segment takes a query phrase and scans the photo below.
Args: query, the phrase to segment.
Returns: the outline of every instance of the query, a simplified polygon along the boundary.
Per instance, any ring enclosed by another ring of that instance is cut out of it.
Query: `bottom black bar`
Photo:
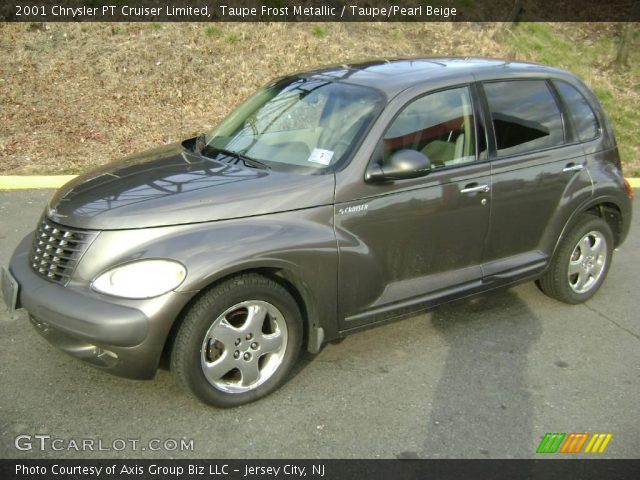
[[[0,478],[4,480],[37,478],[44,479],[80,478],[113,479],[133,479],[148,478],[172,480],[202,478],[231,480],[276,479],[290,480],[295,479],[323,480],[342,479],[356,480],[399,479],[441,480],[454,479],[501,479],[518,480],[522,479],[621,480],[640,478],[640,460],[554,460],[426,460],[418,459],[396,460],[173,460],[84,460],[28,460],[4,459],[0,462]]]

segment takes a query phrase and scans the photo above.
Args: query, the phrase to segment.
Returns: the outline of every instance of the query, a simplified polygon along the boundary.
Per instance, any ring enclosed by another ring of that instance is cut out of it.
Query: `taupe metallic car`
[[[234,407],[269,394],[286,380],[302,349],[317,353],[325,342],[459,298],[524,281],[536,280],[543,292],[569,304],[583,302],[596,293],[606,277],[615,247],[623,242],[629,230],[633,192],[624,179],[612,128],[596,97],[576,76],[553,67],[486,59],[434,58],[386,61],[327,68],[278,79],[257,92],[210,133],[98,168],[68,183],[52,197],[35,231],[20,243],[3,275],[3,292],[10,309],[24,307],[36,329],[55,346],[105,371],[131,378],[151,378],[164,360],[181,383],[205,403]]]

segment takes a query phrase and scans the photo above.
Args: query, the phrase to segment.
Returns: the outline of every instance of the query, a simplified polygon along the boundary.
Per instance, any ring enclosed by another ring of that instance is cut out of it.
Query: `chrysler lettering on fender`
[[[356,205],[348,207],[340,208],[338,211],[341,215],[366,211],[368,210],[368,204],[359,204],[361,205]]]

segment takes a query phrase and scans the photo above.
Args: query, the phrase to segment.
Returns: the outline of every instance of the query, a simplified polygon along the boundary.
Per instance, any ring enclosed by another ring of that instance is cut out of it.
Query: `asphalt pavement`
[[[328,345],[316,356],[304,355],[297,373],[283,388],[256,403],[228,410],[207,407],[177,388],[169,371],[161,370],[152,381],[134,381],[114,377],[96,370],[54,349],[32,329],[23,310],[11,320],[0,306],[0,458],[128,458],[535,458],[538,444],[547,432],[599,432],[613,435],[604,453],[580,457],[637,458],[640,453],[640,332],[638,267],[640,263],[640,217],[636,215],[630,236],[616,254],[607,280],[598,294],[584,305],[568,306],[547,298],[531,283],[438,308],[432,312],[351,336],[339,344]],[[0,263],[6,265],[14,247],[35,225],[51,190],[0,191]],[[93,441],[93,450],[80,451],[85,441]],[[182,441],[187,450],[173,448]]]

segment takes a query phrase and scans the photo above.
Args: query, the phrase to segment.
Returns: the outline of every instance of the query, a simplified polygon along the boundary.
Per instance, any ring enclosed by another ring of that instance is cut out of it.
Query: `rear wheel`
[[[550,296],[566,303],[573,304],[581,303],[592,297],[599,289],[607,275],[611,260],[613,249],[613,235],[610,227],[603,219],[587,214],[583,214],[577,223],[569,233],[561,242],[548,270],[539,280],[539,285],[543,292]]]
[[[217,286],[204,294],[188,311],[178,332],[172,353],[171,367],[180,384],[188,389],[201,400],[214,406],[231,407],[253,401],[266,395],[284,383],[299,354],[302,337],[301,317],[297,304],[285,288],[271,279],[255,274],[247,274],[236,277]]]

